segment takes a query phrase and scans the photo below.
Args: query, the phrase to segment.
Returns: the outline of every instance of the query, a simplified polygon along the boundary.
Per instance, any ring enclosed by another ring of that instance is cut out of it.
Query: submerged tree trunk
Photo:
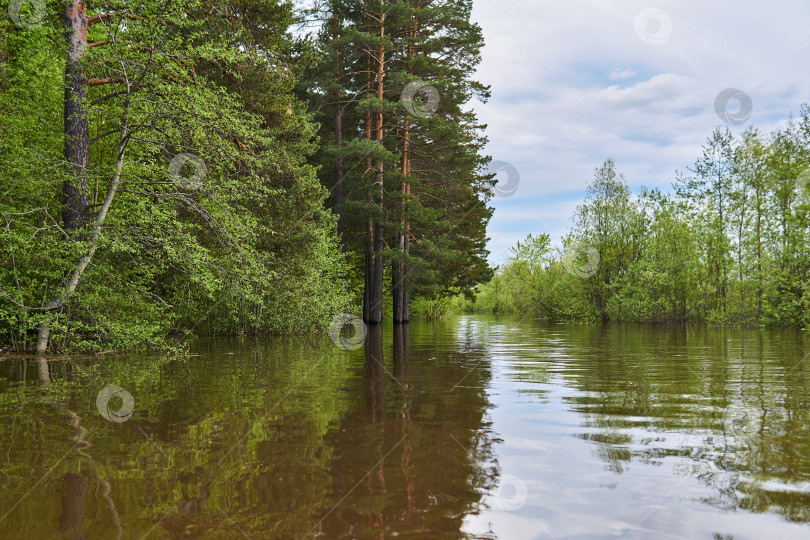
[[[89,148],[89,131],[85,108],[87,95],[87,82],[81,61],[87,47],[88,21],[85,7],[81,0],[68,0],[65,13],[65,23],[67,43],[67,59],[65,67],[64,110],[64,157],[68,167],[68,174],[63,185],[63,197],[64,207],[63,218],[64,228],[69,231],[81,229],[85,221],[88,204],[88,180],[87,175]]]

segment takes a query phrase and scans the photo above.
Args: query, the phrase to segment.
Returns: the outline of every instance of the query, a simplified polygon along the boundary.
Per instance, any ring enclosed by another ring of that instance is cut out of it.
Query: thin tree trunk
[[[402,211],[401,228],[399,239],[399,247],[403,257],[407,256],[409,249],[409,222],[407,218],[407,203],[410,192],[410,184],[407,180],[410,170],[410,123],[407,115],[404,121],[402,153],[402,173],[405,180],[401,186],[402,196],[401,213]],[[403,259],[402,261],[395,261],[392,270],[394,323],[405,323],[409,321],[409,293],[407,285],[408,265]],[[415,55],[415,49],[412,44],[408,46],[408,64],[407,71],[409,75],[413,75],[413,69],[411,62]],[[411,39],[415,38],[419,30],[419,18],[415,15],[413,28],[410,33]],[[417,11],[421,6],[421,1],[417,0],[415,7]]]
[[[36,353],[41,354],[47,352],[51,322],[55,312],[62,309],[70,296],[76,289],[84,272],[91,261],[98,247],[104,222],[120,184],[126,146],[128,142],[129,132],[126,117],[129,102],[125,101],[121,132],[117,152],[115,171],[104,201],[96,216],[92,231],[90,247],[87,253],[80,258],[73,270],[66,286],[62,294],[47,304],[42,308],[46,313],[39,326]]]
[[[378,157],[376,161],[375,182],[378,193],[378,204],[380,208],[380,215],[374,226],[374,268],[372,286],[372,297],[370,305],[370,314],[369,323],[374,324],[382,323],[383,275],[383,267],[384,229],[382,224],[384,167],[382,158]],[[378,105],[376,116],[376,138],[378,145],[383,146],[384,127],[383,129],[384,115],[382,104],[384,97],[384,66],[385,50],[383,41],[385,25],[384,0],[380,0],[380,24],[379,31],[380,41],[377,53],[377,72],[376,85]]]
[[[35,347],[37,354],[44,354],[48,348],[50,333],[50,327],[55,314],[48,312],[40,323],[38,330],[37,341]]]
[[[373,217],[369,216],[367,221],[365,255],[364,282],[363,315],[363,319],[366,323],[371,321],[371,308],[373,300],[374,266],[374,228]],[[372,116],[370,108],[365,110],[365,123],[366,139],[370,141],[373,133]],[[371,55],[369,50],[366,59],[366,66],[367,80],[366,89],[371,90]],[[368,154],[366,157],[366,172],[370,171],[372,168],[371,158]],[[373,185],[369,197],[369,203],[373,202]]]
[[[408,202],[411,192],[411,185],[407,178],[411,174],[410,151],[410,123],[406,115],[403,148],[404,152],[403,161],[403,172],[406,180],[403,185],[402,222],[403,231],[400,240],[400,245],[403,255],[407,257],[409,250],[410,223],[407,216]],[[407,262],[403,260],[400,269],[402,276],[400,280],[400,322],[406,324],[409,320],[409,291],[407,277],[409,270]],[[411,44],[408,51],[409,62],[408,69],[409,74],[413,74],[413,67],[411,63],[416,53],[415,47]],[[411,37],[415,39],[419,29],[418,12],[414,18],[414,25]],[[421,8],[422,0],[417,0],[415,7],[417,11]],[[407,329],[405,333],[407,338]]]
[[[403,303],[401,282],[403,278],[402,266],[402,262],[398,260],[393,260],[391,266],[392,297],[393,311],[393,320],[394,324],[398,324],[402,322],[402,303]]]
[[[401,323],[407,323],[409,320],[409,291],[407,277],[409,271],[407,262],[403,260],[401,268],[402,275],[401,286]],[[409,252],[409,245],[410,225],[406,216],[403,221],[405,229],[401,239],[401,249],[406,256]],[[410,183],[406,183],[405,188],[405,201],[407,201],[411,192],[411,187]]]
[[[407,271],[407,266],[404,260],[396,260],[392,264],[393,319],[395,324],[409,322],[409,301],[406,283]],[[410,191],[410,186],[409,182],[403,182],[401,186],[402,198],[401,209],[402,215],[400,224],[401,228],[399,235],[399,248],[402,255],[408,255],[408,221],[406,215],[407,208],[406,201]],[[408,120],[406,118],[403,136],[402,174],[406,177],[409,173],[409,150],[410,136]]]
[[[336,87],[334,95],[335,103],[334,117],[335,123],[335,145],[338,149],[335,154],[334,163],[335,175],[334,188],[333,188],[335,203],[335,207],[338,218],[337,227],[342,252],[346,254],[345,222],[342,209],[343,197],[343,187],[342,183],[343,175],[343,157],[340,151],[342,144],[342,110],[340,102],[341,95],[340,90]],[[333,39],[335,43],[334,53],[335,57],[335,66],[334,81],[336,85],[339,83],[341,75],[340,62],[340,53],[337,43],[339,36],[339,16],[336,10],[333,14],[334,26]],[[348,282],[348,274],[343,278]]]
[[[720,289],[722,310],[725,316],[727,301],[727,286],[728,282],[725,246],[726,232],[724,218],[723,188],[721,172],[718,169],[718,179],[717,181],[719,196],[720,239],[723,238],[720,248],[720,269],[721,285]]]
[[[88,182],[87,175],[89,148],[89,134],[87,117],[84,108],[87,96],[87,81],[80,61],[87,48],[87,37],[88,29],[86,9],[81,0],[69,0],[65,13],[65,23],[67,39],[67,60],[65,68],[64,111],[64,157],[67,164],[69,173],[63,184],[63,195],[64,209],[63,216],[64,228],[69,231],[81,229],[86,219],[86,212],[88,205]]]
[[[370,315],[369,324],[381,324],[383,316],[383,308],[382,304],[383,294],[383,270],[384,258],[382,254],[384,247],[384,229],[381,223],[375,223],[374,248],[374,265],[372,289],[372,301],[370,307]]]
[[[365,256],[364,279],[363,317],[364,322],[371,322],[371,308],[374,270],[374,259],[373,255],[374,247],[374,228],[372,218],[369,218],[367,223]]]
[[[761,226],[762,209],[761,208],[761,199],[759,187],[757,187],[757,208],[756,225],[757,247],[757,321],[760,321],[762,314],[762,298],[763,294],[762,279],[762,249]]]

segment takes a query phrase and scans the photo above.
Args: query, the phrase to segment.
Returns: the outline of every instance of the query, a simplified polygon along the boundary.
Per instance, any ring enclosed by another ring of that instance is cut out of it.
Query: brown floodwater
[[[516,317],[474,315],[371,329],[360,348],[345,351],[326,336],[198,340],[188,356],[127,355],[114,357],[39,360],[21,357],[0,359],[0,538],[71,539],[162,538],[496,538],[511,539],[674,538],[799,540],[810,538],[810,333],[801,330],[721,329],[619,325],[558,325]]]

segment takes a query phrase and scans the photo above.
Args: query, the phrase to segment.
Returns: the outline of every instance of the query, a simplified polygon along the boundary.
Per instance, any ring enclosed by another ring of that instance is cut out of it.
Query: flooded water
[[[810,333],[798,330],[733,330],[609,325],[556,325],[514,317],[460,316],[434,323],[414,321],[407,327],[371,329],[362,348],[345,351],[326,337],[202,340],[192,345],[192,355],[164,357],[150,355],[48,360],[6,358],[0,361],[0,538],[454,538],[553,539],[573,538],[810,539]]]

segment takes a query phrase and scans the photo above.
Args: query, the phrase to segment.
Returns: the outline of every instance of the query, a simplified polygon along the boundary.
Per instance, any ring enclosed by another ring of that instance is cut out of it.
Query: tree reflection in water
[[[630,526],[648,513],[638,505],[662,500],[661,486],[676,487],[660,512],[690,516],[692,530],[711,538],[715,521],[746,519],[758,524],[781,517],[783,526],[810,521],[810,361],[810,338],[798,331],[653,328],[624,325],[560,325],[477,316],[370,329],[363,349],[345,352],[326,337],[202,340],[193,347],[194,356],[50,359],[8,358],[0,362],[0,538],[233,538],[246,534],[255,538],[377,538],[397,535],[421,538],[457,538],[470,517],[485,531],[490,518],[531,525],[536,514],[550,533],[562,537],[571,524],[596,534],[575,519],[582,507],[609,509],[589,516],[591,526]],[[136,410],[126,423],[107,422],[96,410],[98,391],[114,383],[133,395]],[[527,500],[505,508],[486,508],[498,494],[498,478],[516,476]]]
[[[100,360],[78,358],[45,363],[22,357],[0,362],[0,432],[3,442],[0,474],[5,488],[0,496],[0,535],[4,538],[104,538],[225,537],[298,538],[320,534],[330,537],[381,537],[394,532],[426,537],[457,536],[464,514],[476,510],[489,474],[489,428],[484,419],[488,403],[484,387],[489,376],[489,362],[484,350],[460,356],[452,324],[426,325],[417,354],[411,350],[409,325],[371,328],[363,350],[343,351],[326,338],[267,338],[259,341],[211,340],[196,343],[193,356],[164,358],[129,356]],[[106,422],[95,408],[96,395],[108,384],[120,385],[135,397],[135,413],[127,422]],[[453,390],[453,385],[466,376],[470,384]],[[120,518],[118,529],[109,501]]]
[[[458,535],[464,514],[476,510],[487,478],[485,466],[490,459],[489,436],[484,419],[487,402],[483,387],[489,372],[485,369],[469,375],[450,348],[421,348],[418,354],[410,353],[410,325],[396,325],[393,329],[392,363],[385,364],[383,333],[378,326],[370,328],[366,344],[362,383],[365,407],[350,407],[330,441],[338,455],[333,465],[334,487],[319,530],[327,537],[384,537],[393,534],[416,534],[426,538]],[[477,388],[451,391],[456,383],[468,374]],[[349,395],[361,395],[350,390]]]

